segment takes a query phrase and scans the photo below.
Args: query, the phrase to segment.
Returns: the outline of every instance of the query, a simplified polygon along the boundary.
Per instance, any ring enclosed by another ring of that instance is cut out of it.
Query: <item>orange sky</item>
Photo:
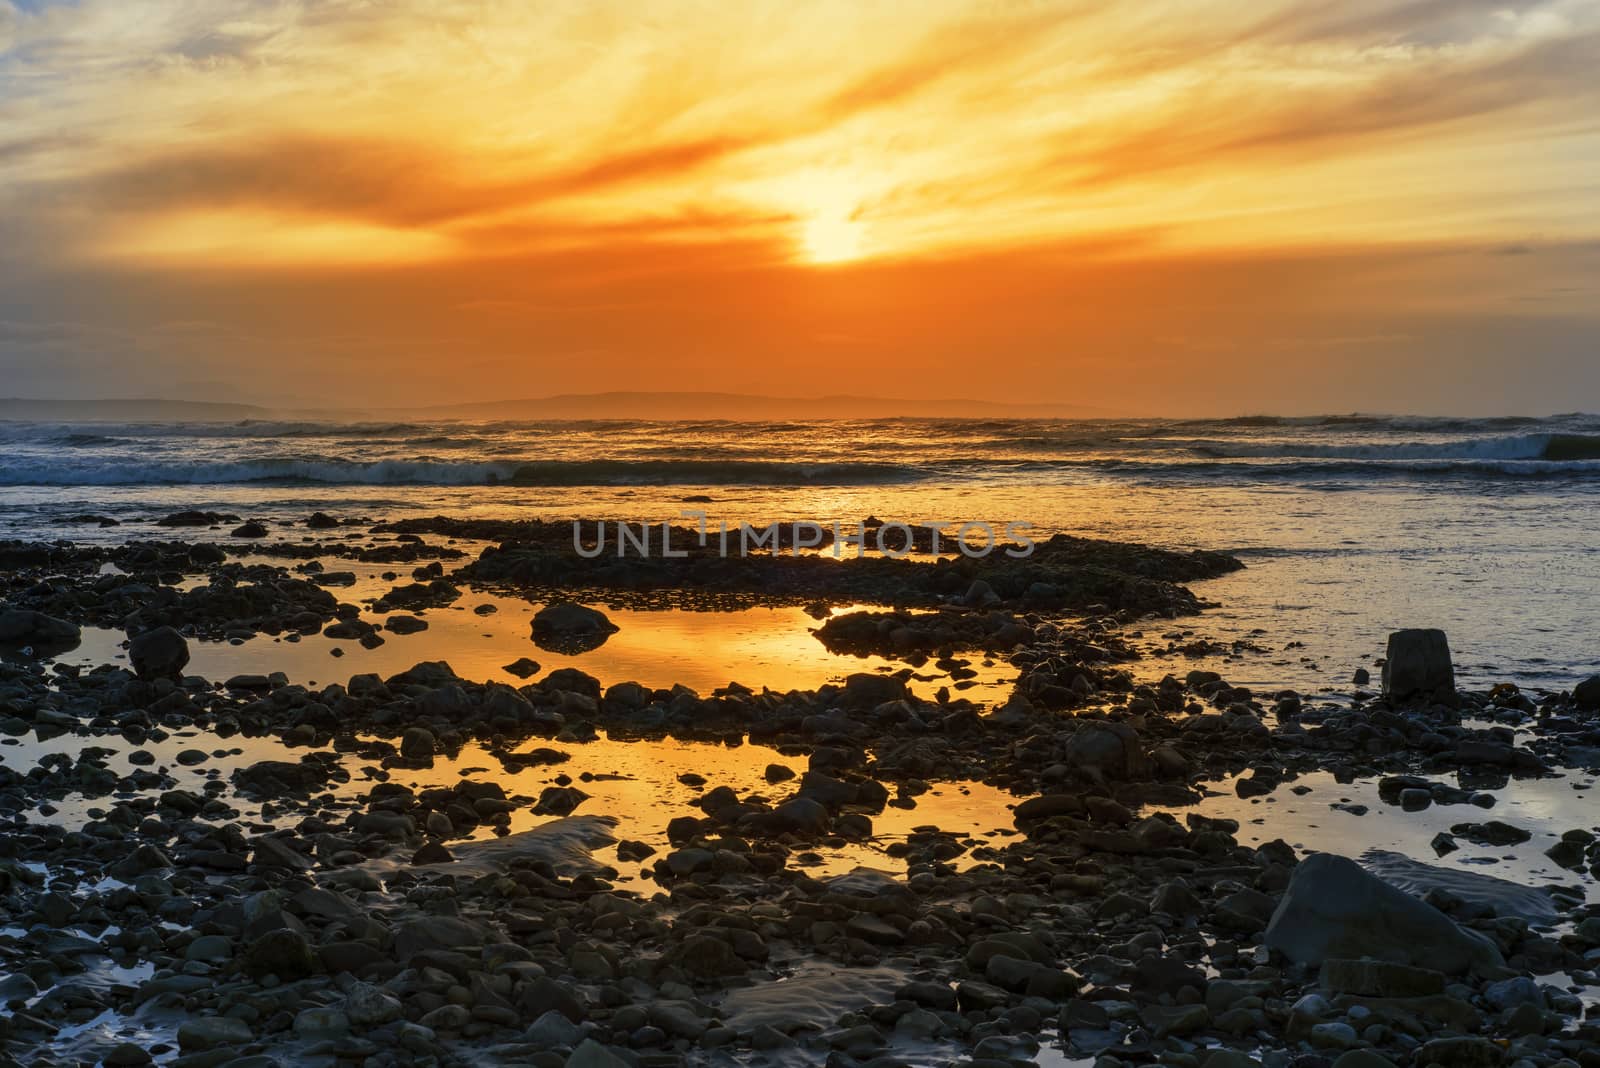
[[[1137,412],[1600,409],[1596,284],[1600,252],[1600,6],[1587,2],[1504,4],[1461,0],[1088,3],[624,3],[0,0],[0,375],[0,394],[221,396],[305,404],[410,404],[624,388],[866,393],[1076,403]]]

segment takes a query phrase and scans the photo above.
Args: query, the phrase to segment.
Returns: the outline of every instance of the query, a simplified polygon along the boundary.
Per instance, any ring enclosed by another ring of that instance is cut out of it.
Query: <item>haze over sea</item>
[[[1346,687],[1352,671],[1380,655],[1389,629],[1433,625],[1447,630],[1467,685],[1512,678],[1524,684],[1565,685],[1595,671],[1588,592],[1599,588],[1600,416],[1566,415],[1548,418],[1254,417],[1225,420],[891,420],[815,422],[485,422],[0,423],[0,537],[116,542],[183,534],[155,526],[158,517],[180,509],[211,509],[266,519],[299,519],[312,510],[382,519],[427,515],[662,521],[695,507],[717,522],[916,520],[1028,522],[1035,531],[1235,551],[1249,569],[1196,587],[1220,606],[1199,628],[1211,638],[1256,638],[1271,651],[1231,668],[1230,678],[1255,686]],[[117,519],[115,528],[73,520],[88,513]]]

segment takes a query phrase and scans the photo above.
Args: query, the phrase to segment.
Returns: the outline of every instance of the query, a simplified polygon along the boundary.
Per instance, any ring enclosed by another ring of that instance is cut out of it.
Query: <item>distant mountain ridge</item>
[[[770,420],[905,418],[1098,418],[1115,414],[1105,410],[1065,404],[1021,404],[955,399],[917,400],[848,395],[796,398],[737,393],[617,391],[415,407],[288,409],[241,403],[145,398],[87,400],[0,398],[0,420],[82,422],[234,422],[256,419],[306,419],[344,421],[403,418],[423,419],[584,420],[620,419],[765,421]]]

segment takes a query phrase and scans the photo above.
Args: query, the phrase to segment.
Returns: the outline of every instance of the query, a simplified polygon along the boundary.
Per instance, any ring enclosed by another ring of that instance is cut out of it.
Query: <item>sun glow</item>
[[[862,254],[862,227],[860,223],[848,217],[831,214],[814,216],[805,222],[802,234],[802,241],[806,260],[816,264],[826,264],[846,262],[856,259]]]

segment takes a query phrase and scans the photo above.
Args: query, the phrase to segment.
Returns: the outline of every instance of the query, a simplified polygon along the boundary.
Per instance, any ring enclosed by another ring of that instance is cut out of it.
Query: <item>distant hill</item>
[[[162,399],[112,399],[90,400],[0,398],[0,419],[25,421],[98,422],[234,422],[252,419],[272,418],[270,409],[247,404],[223,403]]]
[[[80,422],[234,422],[269,419],[322,420],[336,422],[403,418],[441,420],[463,419],[542,420],[582,419],[717,420],[790,420],[900,418],[1098,418],[1114,414],[1104,410],[1061,404],[1012,404],[966,400],[913,400],[844,395],[802,398],[711,392],[607,392],[433,406],[372,409],[280,409],[256,405],[152,398],[85,400],[0,398],[0,420]]]

